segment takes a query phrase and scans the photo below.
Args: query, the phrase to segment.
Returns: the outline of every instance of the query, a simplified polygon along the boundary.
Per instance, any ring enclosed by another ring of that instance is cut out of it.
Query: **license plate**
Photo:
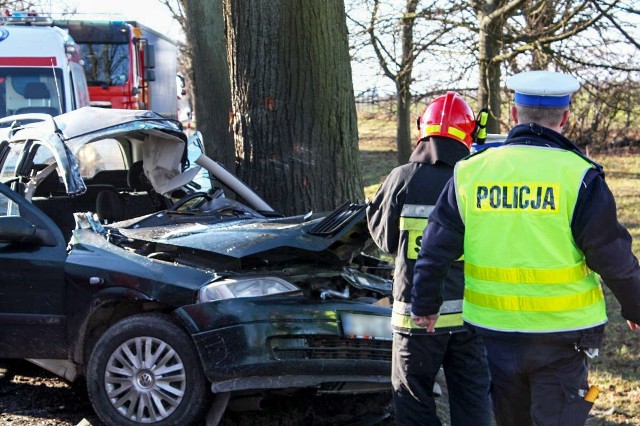
[[[390,317],[384,316],[371,315],[351,313],[342,313],[341,318],[344,336],[349,338],[387,340],[392,340],[391,321]]]

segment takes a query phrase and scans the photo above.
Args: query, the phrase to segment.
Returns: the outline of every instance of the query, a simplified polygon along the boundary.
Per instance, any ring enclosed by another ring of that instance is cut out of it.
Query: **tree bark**
[[[224,0],[232,86],[233,126],[240,177],[283,213],[294,214],[332,209],[343,202],[363,199],[363,193],[358,146],[357,122],[349,56],[345,10],[343,0],[258,0],[252,1]]]
[[[490,17],[491,13],[496,11],[506,0],[489,0],[480,4],[476,10],[479,25],[478,52],[479,75],[478,94],[479,108],[488,108],[490,116],[487,127],[488,133],[499,133],[501,116],[501,95],[500,91],[501,85],[501,63],[491,60],[500,53],[502,28],[505,18],[501,15]]]
[[[407,163],[413,149],[413,144],[411,138],[411,106],[412,102],[411,92],[412,74],[415,57],[413,34],[416,15],[415,15],[419,0],[407,0],[406,5],[406,9],[402,21],[402,65],[396,77],[397,122],[397,150],[398,164],[403,164]]]
[[[231,104],[231,94],[228,64],[226,57],[227,51],[225,38],[224,21],[222,11],[222,0],[183,0],[186,16],[187,35],[193,54],[193,79],[197,128],[203,135],[206,154],[221,163],[233,172],[235,168],[235,157],[232,132],[230,124]]]

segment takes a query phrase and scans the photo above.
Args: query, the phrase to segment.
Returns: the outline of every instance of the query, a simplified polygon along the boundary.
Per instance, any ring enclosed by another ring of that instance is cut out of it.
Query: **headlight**
[[[249,297],[257,297],[291,292],[300,290],[296,286],[282,279],[275,277],[257,277],[249,279],[228,279],[208,284],[200,289],[198,298],[199,302],[204,302],[234,298]]]

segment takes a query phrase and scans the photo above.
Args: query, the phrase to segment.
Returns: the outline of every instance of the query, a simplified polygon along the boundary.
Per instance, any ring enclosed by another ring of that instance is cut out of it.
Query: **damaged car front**
[[[193,337],[203,361],[204,369],[215,393],[251,389],[339,385],[344,392],[350,387],[344,383],[356,382],[359,390],[365,382],[374,384],[371,389],[381,389],[389,380],[390,345],[389,300],[391,285],[389,279],[371,272],[389,269],[378,260],[361,254],[369,239],[364,218],[364,205],[346,204],[329,215],[316,217],[295,217],[209,224],[205,221],[160,225],[164,218],[149,217],[119,229],[108,237],[116,245],[165,262],[182,263],[212,271],[212,280],[198,291],[197,302],[177,309],[176,313]]]
[[[6,291],[0,314],[0,356],[28,358],[70,380],[82,375],[86,376],[90,399],[100,418],[108,424],[190,424],[200,419],[214,394],[213,418],[219,420],[230,397],[276,390],[304,388],[324,392],[373,392],[388,389],[391,358],[390,304],[390,267],[379,259],[362,254],[370,243],[362,204],[347,203],[331,213],[283,217],[233,175],[203,153],[200,135],[188,139],[178,125],[152,113],[84,108],[55,118],[15,127],[0,151],[4,184],[0,190],[0,264],[13,266],[18,257],[29,263],[29,276],[17,266],[6,268],[3,276],[13,291]],[[87,163],[82,150],[101,145],[119,147],[129,180],[115,180],[124,173],[102,165],[98,173],[83,175]],[[15,215],[24,218],[21,235],[7,229],[15,225]],[[43,190],[50,175],[57,176],[50,189]],[[28,294],[30,303],[18,304]]]

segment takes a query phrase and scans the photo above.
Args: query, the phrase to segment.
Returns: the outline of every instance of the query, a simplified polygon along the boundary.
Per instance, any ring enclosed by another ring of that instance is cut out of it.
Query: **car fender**
[[[83,364],[86,357],[87,343],[97,341],[102,332],[112,324],[127,316],[137,313],[152,310],[162,310],[167,309],[160,302],[137,290],[124,287],[109,287],[94,293],[81,310],[74,315],[70,322],[70,336],[77,336],[72,342],[70,353],[73,360],[79,364]],[[97,326],[100,322],[99,315],[106,315],[102,326]],[[116,311],[113,306],[119,305],[127,307]],[[101,333],[91,333],[92,330],[101,330]]]

